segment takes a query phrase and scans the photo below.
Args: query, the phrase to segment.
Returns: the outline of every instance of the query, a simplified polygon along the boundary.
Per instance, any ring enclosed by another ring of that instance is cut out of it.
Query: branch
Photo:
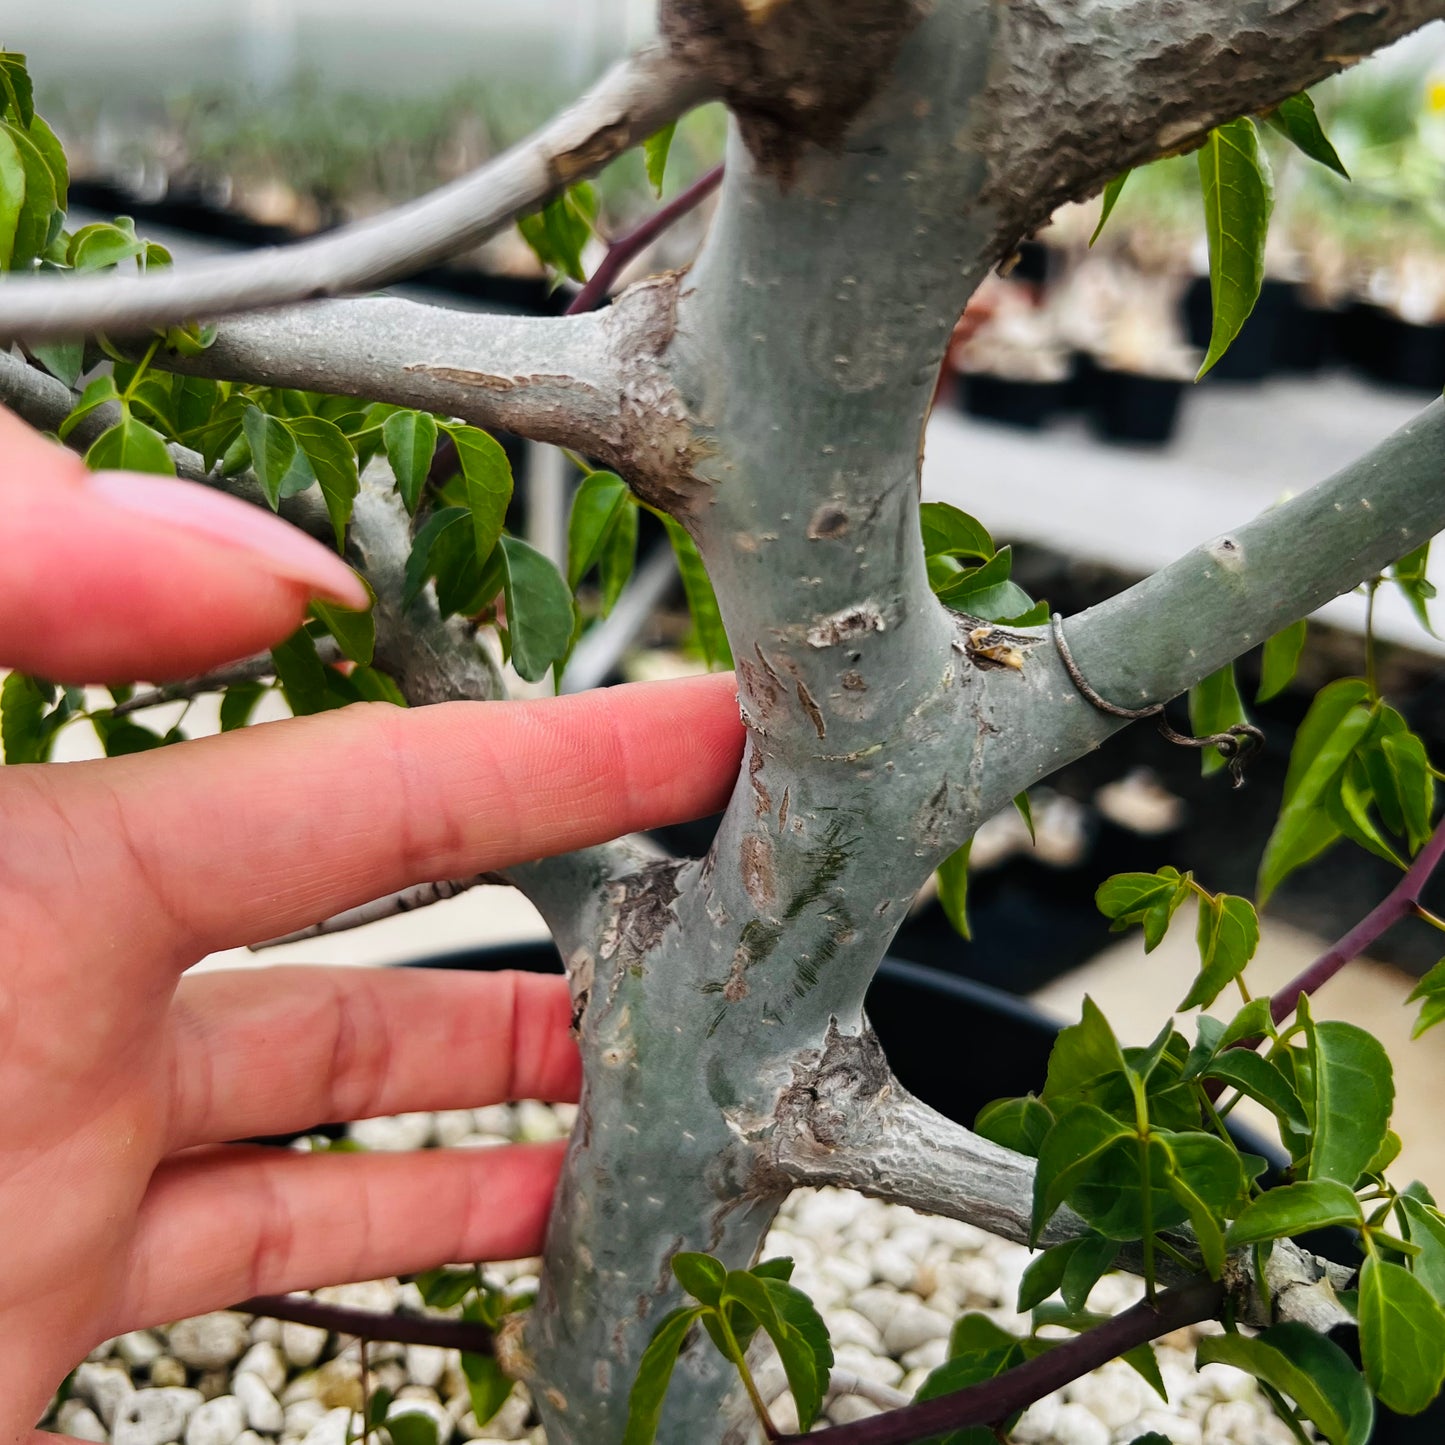
[[[398,1314],[385,1314],[331,1305],[304,1295],[255,1296],[232,1307],[235,1312],[310,1325],[357,1338],[404,1344],[429,1345],[488,1355],[493,1353],[494,1334],[487,1326],[471,1321]]]
[[[930,1214],[959,1220],[1016,1243],[1030,1244],[1035,1161],[983,1138],[917,1100],[894,1079],[875,1037],[869,1032],[847,1036],[833,1026],[822,1054],[795,1064],[794,1081],[779,1105],[768,1160],[758,1175],[761,1189],[838,1186]],[[1334,1295],[1352,1276],[1350,1269],[1318,1259],[1287,1240],[1280,1240],[1268,1260],[1262,1289],[1247,1250],[1232,1256],[1226,1280],[1240,1319],[1257,1325],[1292,1318],[1324,1331],[1351,1318]],[[1088,1224],[1064,1208],[1047,1223],[1038,1244],[1046,1247],[1088,1232]],[[1172,1261],[1160,1259],[1158,1274],[1164,1283],[1182,1283],[1193,1276]],[[1118,1266],[1137,1273],[1142,1267],[1142,1253],[1126,1250]]]
[[[271,652],[265,652],[193,678],[185,679],[136,694],[126,701],[115,705],[111,716],[118,719],[150,708],[179,701],[187,701],[207,693],[220,692],[239,684],[275,677],[275,664]],[[330,665],[341,658],[339,646],[332,638],[323,637],[316,640],[316,651],[323,664]]]
[[[582,100],[530,138],[473,172],[417,201],[321,237],[290,246],[150,273],[143,278],[105,276],[7,281],[0,299],[0,339],[42,341],[101,331],[121,334],[375,288],[481,242],[518,216],[533,210],[709,97],[708,83],[656,45],[615,67]]]
[[[1445,14],[1445,0],[1190,0],[1189,4],[1162,6],[1155,0],[1112,0],[1107,7],[1081,6],[1069,0],[1026,0],[1001,11],[992,78],[979,113],[988,117],[975,131],[989,171],[979,199],[996,216],[996,255],[1042,223],[1061,203],[1093,194],[1108,180],[1132,167],[1198,141],[1216,125],[1269,107]]]
[[[720,162],[644,222],[611,243],[603,260],[567,308],[566,315],[583,314],[600,306],[627,265],[680,218],[691,211],[716,189],[723,177],[724,167]]]
[[[1095,1328],[1077,1336],[991,1380],[886,1414],[818,1432],[821,1438],[832,1434],[837,1445],[907,1445],[946,1431],[996,1424],[1129,1350],[1178,1329],[1215,1317],[1224,1304],[1224,1286],[1203,1278],[1165,1292],[1155,1302],[1143,1301]],[[780,1442],[795,1442],[814,1436],[778,1436]]]
[[[402,890],[343,912],[296,931],[249,945],[249,951],[258,952],[275,947],[348,931],[388,918],[408,913],[459,896],[477,886],[504,882],[497,874],[480,873],[464,879],[430,882]]]
[[[1445,459],[1445,403],[1437,402],[1340,473],[1233,531],[1223,534],[1118,595],[1068,620],[1065,627],[1073,657],[1094,691],[1118,707],[1136,709],[1176,697],[1255,645],[1368,579],[1445,528],[1445,490],[1439,483]],[[980,791],[955,822],[958,841],[1020,791],[1095,746],[1126,723],[1088,704],[1072,682],[1045,628],[1039,630],[1022,672],[983,672],[985,703],[973,756]]]
[[[1301,994],[1312,995],[1348,963],[1361,955],[1392,926],[1414,912],[1424,888],[1445,856],[1445,820],[1443,820],[1392,891],[1366,917],[1297,976],[1278,990],[1271,1000],[1271,1018],[1279,1025],[1294,1012]]]

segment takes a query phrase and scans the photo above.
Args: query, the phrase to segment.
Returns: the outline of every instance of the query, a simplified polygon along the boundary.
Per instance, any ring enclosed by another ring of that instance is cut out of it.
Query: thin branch
[[[1353,928],[1293,979],[1278,990],[1271,1000],[1271,1018],[1279,1025],[1295,1011],[1301,993],[1310,997],[1350,962],[1365,952],[1393,925],[1416,912],[1424,888],[1445,857],[1445,820],[1443,820],[1392,891]]]
[[[296,931],[249,945],[250,952],[258,952],[275,947],[353,930],[374,922],[408,913],[457,897],[480,885],[505,883],[498,874],[480,873],[467,878],[426,883],[405,889],[338,914]]]
[[[724,174],[724,164],[718,163],[649,218],[611,243],[604,258],[565,311],[568,316],[589,312],[601,305],[626,266],[683,216],[689,213],[717,188]]]
[[[231,1307],[235,1312],[304,1324],[360,1339],[433,1346],[489,1355],[493,1353],[494,1334],[486,1325],[471,1321],[399,1314],[385,1314],[331,1305],[305,1295],[275,1295],[254,1297]]]
[[[410,204],[297,245],[147,273],[144,278],[107,276],[8,280],[0,297],[0,338],[39,341],[102,331],[116,335],[375,288],[475,245],[607,163],[709,97],[706,81],[656,45],[613,68],[583,99],[530,138],[466,176]]]
[[[1178,1329],[1215,1317],[1224,1305],[1225,1293],[1223,1285],[1202,1278],[1163,1293],[1153,1304],[1147,1300],[991,1380],[883,1415],[803,1436],[780,1436],[780,1443],[832,1436],[837,1445],[907,1445],[947,1431],[996,1424],[1129,1350]]]
[[[153,707],[181,701],[187,701],[205,694],[220,692],[239,684],[264,680],[276,676],[273,654],[265,652],[193,678],[184,679],[136,694],[112,708],[112,716],[118,719]],[[342,658],[339,646],[332,637],[317,638],[315,645],[319,659],[326,666]]]

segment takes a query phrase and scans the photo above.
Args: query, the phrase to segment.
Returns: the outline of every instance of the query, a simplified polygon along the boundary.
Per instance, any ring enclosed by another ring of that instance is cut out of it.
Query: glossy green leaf
[[[967,568],[955,576],[937,594],[940,602],[952,610],[991,621],[1003,617],[1012,617],[1025,611],[1033,605],[1033,599],[1009,579],[1012,565],[1012,549],[1006,546],[998,550],[991,559],[979,566]]]
[[[78,271],[94,271],[116,266],[127,260],[134,260],[144,252],[146,243],[137,236],[133,221],[123,217],[121,223],[97,222],[84,226],[73,234],[68,249],[69,263]]]
[[[1400,1265],[1367,1256],[1360,1273],[1358,1311],[1361,1353],[1366,1378],[1380,1401],[1401,1415],[1420,1414],[1435,1398],[1445,1377],[1445,1314],[1424,1283]]]
[[[666,166],[677,124],[673,121],[643,141],[644,164],[648,180],[656,195],[661,196]]]
[[[153,428],[138,420],[126,409],[120,420],[97,437],[85,454],[86,465],[93,470],[115,470],[175,475],[174,461],[162,437]]]
[[[1090,1104],[1075,1104],[1055,1123],[1040,1147],[1035,1178],[1031,1239],[1035,1240],[1060,1206],[1072,1195],[1079,1185],[1089,1180],[1110,1151],[1131,1133],[1117,1120]]]
[[[1264,119],[1304,154],[1347,180],[1349,176],[1333,145],[1323,131],[1312,98],[1303,92],[1287,99],[1265,114]]]
[[[1325,813],[1341,835],[1402,870],[1407,866],[1382,833],[1370,811],[1373,799],[1366,785],[1363,789],[1357,779],[1364,776],[1363,760],[1357,755],[1339,776],[1325,801]]]
[[[1175,912],[1190,891],[1187,881],[1173,867],[1164,867],[1154,874],[1129,873],[1112,876],[1097,890],[1095,900],[1101,912],[1114,921],[1111,931],[1118,932],[1136,923],[1143,925],[1146,953],[1151,952],[1163,939]]]
[[[1283,879],[1325,850],[1340,834],[1328,815],[1327,804],[1348,762],[1369,735],[1375,722],[1366,685],[1360,679],[1345,679],[1327,686],[1317,695],[1296,736],[1288,768],[1281,811],[1265,848],[1258,880],[1259,904],[1263,905]]]
[[[319,416],[307,416],[294,419],[288,423],[293,437],[302,450],[318,482],[336,538],[338,550],[344,549],[346,530],[359,489],[359,478],[355,455],[346,436],[333,421]]]
[[[434,1418],[418,1409],[406,1409],[403,1401],[402,1406],[386,1418],[385,1427],[392,1440],[392,1445],[438,1445],[438,1430]]]
[[[301,716],[323,712],[343,705],[344,699],[330,687],[326,668],[317,654],[314,641],[304,627],[271,649],[277,677],[287,702],[294,714]]]
[[[1037,840],[1035,826],[1029,793],[1025,791],[1015,796],[1012,801],[1015,809],[1026,825],[1032,843],[1036,844]]]
[[[80,340],[45,343],[31,343],[28,348],[51,375],[73,389],[84,369],[84,344]],[[0,261],[0,270],[5,269]]]
[[[723,1294],[724,1302],[736,1301],[757,1320],[778,1351],[797,1409],[801,1432],[806,1433],[819,1414],[826,1391],[833,1357],[825,1324],[806,1294],[786,1282],[736,1270],[727,1273]]]
[[[958,934],[966,940],[972,937],[967,916],[968,878],[968,864],[972,843],[972,838],[940,863],[937,872],[937,884],[939,901],[950,923]]]
[[[243,682],[229,686],[222,697],[220,707],[220,728],[223,733],[246,726],[258,703],[269,689],[262,682]]]
[[[1421,1002],[1421,1009],[1412,1031],[1412,1038],[1416,1039],[1445,1019],[1445,959],[1442,959],[1423,976],[1409,995],[1407,1002]]]
[[[408,513],[414,514],[429,475],[438,437],[437,425],[431,416],[421,412],[403,410],[392,413],[384,420],[382,432],[388,463],[396,479],[398,490]]]
[[[15,223],[11,247],[10,264],[13,269],[21,269],[43,255],[49,243],[54,220],[58,207],[58,196],[54,177],[42,151],[31,134],[10,123],[0,123],[0,134],[8,138],[24,172],[24,196]]]
[[[1210,259],[1210,277],[1213,307],[1213,327],[1209,348],[1198,375],[1205,375],[1226,351],[1253,310],[1263,285],[1265,244],[1272,205],[1272,187],[1254,123],[1246,117],[1213,129],[1197,154]]]
[[[26,55],[19,52],[0,51],[0,115],[6,114],[24,128],[29,128],[35,117],[32,82],[28,73]]]
[[[25,200],[26,190],[25,168],[18,145],[7,132],[0,130],[0,272],[9,269]]]
[[[512,471],[504,449],[492,436],[478,429],[461,426],[449,426],[445,428],[457,448],[464,482],[468,508],[473,522],[476,556],[479,563],[485,563],[498,543],[514,488]]]
[[[1102,1276],[1112,1268],[1119,1250],[1119,1242],[1091,1233],[1066,1241],[1043,1252],[1027,1268],[1020,1282],[1017,1307],[1022,1314],[1030,1311],[1056,1292],[1060,1292],[1067,1308],[1076,1312],[1085,1308],[1089,1294]]]
[[[1125,1072],[1126,1066],[1118,1041],[1102,1012],[1090,996],[1083,999],[1080,1022],[1060,1030],[1051,1049],[1045,1086],[1041,1095],[1045,1103],[1077,1095],[1104,1077]]]
[[[1219,1081],[1233,1087],[1262,1105],[1297,1132],[1306,1132],[1310,1126],[1303,1105],[1289,1082],[1275,1064],[1258,1054],[1245,1049],[1232,1049],[1221,1053],[1201,1071],[1200,1077]]]
[[[1104,189],[1100,218],[1089,242],[1091,249],[1100,237],[1119,199],[1131,173],[1126,171],[1111,180]]]
[[[975,1120],[973,1131],[995,1143],[1034,1158],[1054,1121],[1049,1110],[1031,1095],[991,1101],[980,1110]]]
[[[638,507],[629,504],[616,516],[605,537],[598,565],[601,612],[604,617],[610,614],[635,570],[639,530]]]
[[[1335,1225],[1357,1226],[1364,1221],[1361,1205],[1350,1188],[1336,1181],[1322,1179],[1294,1183],[1269,1190],[1251,1202],[1231,1225],[1227,1235],[1227,1244],[1233,1248],[1279,1238],[1287,1238],[1312,1230]]]
[[[1191,730],[1197,737],[1227,732],[1230,727],[1248,721],[1238,690],[1233,663],[1229,663],[1203,680],[1189,691],[1188,700]],[[1226,760],[1216,747],[1201,749],[1201,767],[1203,776],[1210,776],[1226,765]]]
[[[119,395],[112,375],[106,373],[92,379],[87,385],[81,397],[60,425],[57,433],[61,440],[66,440],[80,423],[98,408],[119,401]]]
[[[444,534],[453,533],[465,527],[465,542],[460,549],[464,563],[470,567],[473,580],[480,582],[480,570],[476,561],[470,512],[463,507],[449,507],[436,511],[416,533],[406,566],[403,593],[403,606],[409,608],[429,579],[437,577],[439,543]]]
[[[732,659],[715,594],[703,562],[692,539],[678,522],[670,516],[662,515],[662,521],[674,551],[698,642],[709,669],[731,666]]]
[[[653,1445],[659,1428],[663,1403],[678,1356],[689,1332],[703,1311],[698,1305],[673,1309],[659,1322],[641,1358],[637,1375],[629,1395],[628,1416],[621,1445]]]
[[[0,742],[6,765],[40,762],[47,760],[53,731],[46,726],[47,714],[55,696],[54,688],[18,672],[10,672],[0,684]]]
[[[713,1256],[703,1253],[685,1252],[674,1256],[671,1261],[672,1272],[682,1288],[700,1302],[710,1306],[718,1306],[727,1275],[727,1267]]]
[[[1436,597],[1437,592],[1427,575],[1431,542],[1427,542],[1395,562],[1390,569],[1390,577],[1407,599],[1422,627],[1434,634],[1428,613],[1428,603]]]
[[[1338,1345],[1304,1325],[1291,1322],[1270,1327],[1253,1337],[1235,1333],[1207,1337],[1200,1342],[1196,1357],[1198,1365],[1221,1363],[1233,1365],[1289,1397],[1332,1445],[1368,1445],[1374,1422],[1373,1401],[1353,1363]]]
[[[1411,1259],[1409,1266],[1412,1272],[1425,1286],[1437,1302],[1445,1306],[1445,1218],[1426,1202],[1407,1193],[1400,1196],[1396,1207],[1403,1216],[1407,1240],[1419,1248],[1419,1253]]]
[[[597,211],[596,194],[587,182],[579,182],[550,202],[539,212],[520,218],[516,224],[524,239],[544,266],[556,270],[580,283],[586,279],[581,257],[583,249],[591,236]]]
[[[1201,968],[1188,993],[1178,1006],[1180,1010],[1211,1005],[1225,988],[1240,976],[1256,951],[1259,940],[1259,926],[1255,910],[1248,900],[1233,895],[1221,894],[1200,901],[1196,933]]]
[[[467,1383],[472,1409],[478,1425],[484,1425],[496,1415],[512,1394],[513,1381],[503,1373],[501,1366],[493,1356],[462,1352],[460,1359],[462,1371]]]
[[[1256,694],[1256,702],[1264,702],[1278,695],[1290,684],[1297,672],[1299,660],[1307,639],[1308,625],[1306,620],[1302,619],[1265,641],[1262,653],[1260,685]]]
[[[568,528],[568,584],[574,591],[590,570],[600,562],[610,533],[625,512],[633,510],[627,485],[618,475],[608,471],[595,471],[588,474],[579,485],[573,499]]]
[[[555,567],[545,556],[520,539],[503,535],[499,544],[503,568],[507,630],[510,638],[512,666],[528,682],[540,681],[550,667],[567,653],[575,621],[571,592]]]
[[[995,556],[997,550],[989,533],[978,521],[951,504],[939,502],[924,502],[919,508],[921,531],[926,556],[969,557],[985,563]]]
[[[252,405],[247,407],[242,420],[243,431],[250,450],[251,465],[266,497],[273,510],[277,509],[283,492],[283,486],[295,473],[299,446],[287,422]]]
[[[1303,1101],[1314,1128],[1308,1173],[1308,1179],[1332,1179],[1352,1187],[1380,1148],[1385,1137],[1394,1100],[1393,1074],[1389,1059],[1380,1041],[1356,1025],[1334,1020],[1315,1022],[1303,1011],[1314,1094]]]
[[[1186,1211],[1208,1272],[1216,1279],[1222,1276],[1225,1262],[1224,1230],[1221,1222],[1245,1193],[1246,1183],[1240,1157],[1233,1146],[1211,1134],[1160,1131],[1155,1132],[1150,1149],[1161,1148],[1167,1159],[1166,1188]]]
[[[1431,835],[1435,800],[1435,782],[1430,769],[1430,762],[1423,741],[1409,731],[1380,737],[1378,749],[1391,785],[1389,789],[1393,801],[1398,801],[1405,835],[1412,853],[1420,851]],[[1383,796],[1377,789],[1377,800]]]
[[[375,645],[375,617],[372,608],[360,611],[349,609],[314,599],[311,605],[312,613],[327,629],[340,647],[344,656],[357,664],[368,665],[372,662]]]

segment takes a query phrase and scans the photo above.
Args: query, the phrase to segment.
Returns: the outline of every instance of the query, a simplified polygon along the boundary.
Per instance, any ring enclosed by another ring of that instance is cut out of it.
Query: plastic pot
[[[1255,382],[1266,378],[1278,369],[1277,359],[1281,329],[1288,325],[1295,302],[1295,288],[1289,283],[1267,278],[1254,309],[1225,355],[1212,368],[1208,376],[1221,381]],[[1183,305],[1185,326],[1191,345],[1207,351],[1213,327],[1213,308],[1210,282],[1206,276],[1194,280],[1186,291]]]
[[[1070,385],[1068,379],[1057,381],[1018,381],[984,373],[970,373],[960,377],[962,409],[969,415],[1028,430],[1039,430],[1068,404]]]
[[[1414,324],[1386,309],[1360,300],[1341,313],[1335,332],[1343,358],[1366,377],[1387,384],[1438,394],[1445,379],[1445,326]]]
[[[1185,383],[1181,380],[1096,367],[1092,384],[1091,418],[1098,434],[1111,441],[1157,446],[1167,444],[1175,435]]]

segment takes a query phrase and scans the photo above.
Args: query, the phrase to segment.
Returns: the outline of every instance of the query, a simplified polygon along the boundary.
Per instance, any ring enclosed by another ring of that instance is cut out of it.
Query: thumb
[[[77,456],[46,440],[0,408],[0,667],[17,668],[58,682],[157,681],[188,675],[261,650],[297,629],[311,596],[361,608],[369,601],[359,579],[336,554],[275,516],[199,484],[165,477],[118,472],[89,472]]]

